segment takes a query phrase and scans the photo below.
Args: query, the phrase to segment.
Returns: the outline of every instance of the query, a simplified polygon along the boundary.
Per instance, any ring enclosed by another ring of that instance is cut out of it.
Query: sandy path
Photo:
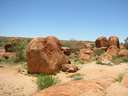
[[[34,77],[27,76],[26,74],[26,76],[22,74],[18,73],[18,71],[16,67],[17,66],[3,66],[5,67],[0,67],[0,96],[30,96],[37,91],[37,86],[33,78]]]

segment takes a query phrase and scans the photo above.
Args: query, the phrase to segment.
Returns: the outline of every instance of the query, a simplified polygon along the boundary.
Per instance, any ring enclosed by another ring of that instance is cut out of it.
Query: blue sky
[[[128,0],[0,0],[0,35],[3,36],[21,36],[32,37],[45,36],[52,35],[56,36],[60,39],[67,39],[86,40],[95,40],[98,36],[105,35],[103,36],[117,35],[121,40],[122,42],[128,35]]]

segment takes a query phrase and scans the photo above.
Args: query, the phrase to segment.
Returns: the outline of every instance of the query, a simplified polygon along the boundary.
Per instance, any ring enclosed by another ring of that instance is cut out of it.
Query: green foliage
[[[53,85],[57,83],[57,80],[51,75],[43,74],[39,74],[37,77],[37,84],[39,89],[41,89],[48,88],[48,87]]]
[[[120,73],[122,74],[119,74],[118,78],[115,79],[116,82],[121,82],[123,78],[124,74]]]
[[[96,49],[95,51],[95,55],[99,56],[105,52],[104,50],[100,49]]]
[[[15,59],[14,57],[4,58],[6,57],[0,57],[0,63],[13,63]]]
[[[3,47],[5,43],[5,41],[0,41],[0,47]]]
[[[81,75],[82,74],[76,73],[78,74],[74,74],[69,77],[73,78],[73,80],[79,80],[83,79]]]
[[[16,57],[15,62],[20,62],[23,61],[21,62],[26,61],[26,54],[25,50],[27,43],[26,41],[22,41],[18,43],[17,43],[15,47],[16,49]]]
[[[73,53],[69,56],[69,58],[72,64],[84,64],[84,61],[79,59],[79,57]]]
[[[104,64],[102,62],[98,60],[97,62],[96,60],[96,64]]]
[[[124,63],[128,62],[128,57],[115,56],[112,57],[112,62],[116,64]]]

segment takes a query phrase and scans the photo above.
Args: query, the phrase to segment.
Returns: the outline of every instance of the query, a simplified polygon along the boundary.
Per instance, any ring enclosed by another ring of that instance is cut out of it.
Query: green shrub
[[[105,52],[104,50],[100,49],[96,49],[95,51],[95,55],[99,56]]]
[[[18,44],[16,44],[15,48],[16,46],[16,57],[15,62],[21,62],[22,60],[22,62],[26,61],[26,54],[25,50],[26,46],[27,45],[25,41],[23,41],[19,42]]]
[[[48,87],[53,85],[57,83],[57,81],[52,75],[40,74],[37,76],[37,84],[39,89],[41,89],[48,88]]]
[[[80,75],[82,74],[76,73],[78,74],[74,74],[69,77],[74,79],[72,80],[80,80],[84,78]]]
[[[100,61],[96,61],[96,64],[104,64]]]
[[[115,56],[112,57],[112,62],[117,64],[121,63],[125,63],[128,62],[128,57]]]
[[[117,82],[121,82],[123,78],[124,74],[122,73],[120,74],[119,75],[115,80]]]
[[[69,57],[70,60],[72,64],[84,64],[84,61],[79,59],[78,55],[77,55],[74,53],[72,53]]]
[[[0,63],[13,63],[15,59],[15,57],[11,57],[7,58],[3,57],[0,57]]]

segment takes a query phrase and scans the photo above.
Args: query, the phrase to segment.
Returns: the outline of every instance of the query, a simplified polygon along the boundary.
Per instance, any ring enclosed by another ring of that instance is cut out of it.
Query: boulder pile
[[[51,36],[49,36],[45,38],[36,38],[31,41],[28,45],[27,50],[27,61],[28,71],[31,73],[41,73],[54,74],[60,71],[62,67],[63,64],[70,64],[70,61],[69,60],[65,55],[61,49],[61,45],[59,40],[55,37]]]

